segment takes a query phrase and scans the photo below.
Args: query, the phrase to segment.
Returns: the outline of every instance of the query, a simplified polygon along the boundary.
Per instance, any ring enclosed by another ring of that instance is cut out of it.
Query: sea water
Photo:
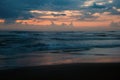
[[[103,62],[120,62],[120,31],[103,31],[95,32],[75,31],[31,31],[1,31],[0,34],[0,67],[1,69],[6,68],[13,68],[27,66],[31,66],[50,65],[60,64],[75,63],[89,63],[98,62],[96,63]]]

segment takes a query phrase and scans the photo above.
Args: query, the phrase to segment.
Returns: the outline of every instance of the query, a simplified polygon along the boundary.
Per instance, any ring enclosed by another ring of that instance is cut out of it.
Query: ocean
[[[67,64],[72,63],[115,63],[120,62],[120,31],[93,31],[90,32],[86,31],[87,32],[83,31],[0,31],[0,69],[5,69],[21,67],[27,66],[31,66],[50,65]]]

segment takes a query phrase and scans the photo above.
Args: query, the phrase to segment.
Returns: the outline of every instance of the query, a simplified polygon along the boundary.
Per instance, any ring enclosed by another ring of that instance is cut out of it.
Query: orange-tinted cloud
[[[27,20],[16,20],[16,23],[26,24],[31,25],[50,25],[52,23],[48,20],[40,20],[34,19],[31,19]]]
[[[113,15],[109,12],[103,12],[101,13],[97,12],[93,14],[89,12],[88,14],[87,12],[87,18],[85,15],[83,11],[75,10],[71,10],[55,11],[47,11],[35,10],[31,10],[33,11],[29,11],[36,17],[26,20],[16,20],[16,23],[26,24],[31,25],[35,25],[48,26],[57,25],[55,26],[59,25],[57,26],[64,25],[70,25],[71,23],[72,22],[75,27],[88,27],[105,26],[103,27],[109,26],[112,21],[119,22],[120,20],[120,16],[118,15]]]

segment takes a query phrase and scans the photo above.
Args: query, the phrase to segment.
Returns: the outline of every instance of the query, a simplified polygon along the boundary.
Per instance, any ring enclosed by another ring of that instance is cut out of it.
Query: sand
[[[21,67],[14,69],[12,69],[0,70],[0,80],[14,80],[12,79],[17,80],[66,80],[70,79],[75,80],[84,80],[86,79],[91,80],[95,79],[93,80],[105,80],[105,78],[107,78],[106,80],[112,79],[113,80],[120,80],[120,63],[80,63],[78,64],[69,64],[53,65],[42,66],[26,67]]]

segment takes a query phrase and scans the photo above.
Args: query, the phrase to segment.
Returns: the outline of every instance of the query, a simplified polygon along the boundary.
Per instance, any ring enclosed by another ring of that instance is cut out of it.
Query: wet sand
[[[70,79],[75,80],[79,80],[83,79],[82,80],[86,79],[91,80],[93,79],[98,80],[106,80],[104,79],[109,80],[107,79],[116,80],[116,79],[119,80],[120,78],[120,63],[81,63],[77,64],[69,64],[53,65],[42,66],[26,67],[22,67],[14,69],[12,69],[0,70],[0,80],[14,80],[12,79],[17,80],[66,80]]]

